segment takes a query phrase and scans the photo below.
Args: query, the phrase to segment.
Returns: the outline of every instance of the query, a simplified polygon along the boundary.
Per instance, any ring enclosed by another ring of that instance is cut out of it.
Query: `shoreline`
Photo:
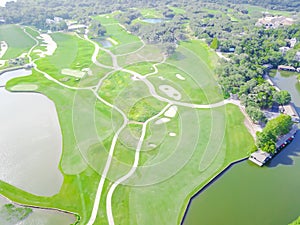
[[[69,211],[57,208],[52,208],[37,206],[35,205],[25,204],[11,200],[11,199],[0,193],[1,198],[2,197],[10,203],[21,207],[25,207],[35,209],[46,210],[53,211],[57,212],[74,216],[75,220],[74,225],[78,224],[80,222],[81,218],[79,214]]]
[[[235,165],[248,160],[248,157],[243,157],[245,158],[242,158],[232,162],[219,172],[213,177],[201,188],[194,194],[190,197],[187,205],[185,208],[185,210],[182,218],[180,221],[180,225],[184,225],[185,220],[192,203],[193,199],[197,197],[201,194],[208,188],[221,178],[223,175]]]

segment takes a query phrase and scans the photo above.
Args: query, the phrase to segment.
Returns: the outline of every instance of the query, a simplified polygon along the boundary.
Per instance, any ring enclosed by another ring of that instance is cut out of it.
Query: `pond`
[[[99,43],[105,48],[109,48],[113,46],[111,42],[110,41],[105,39],[106,40],[100,40]]]
[[[227,225],[251,225],[255,224],[264,225],[286,225],[295,219],[300,215],[300,132],[298,132],[294,141],[278,155],[266,166],[261,168],[248,161],[243,162],[234,166],[218,180],[202,193],[196,196],[192,201],[183,224],[186,225],[214,225],[218,224]],[[300,89],[296,77],[282,77],[279,74],[273,79],[281,89],[287,90],[291,93],[293,101],[298,108],[300,107]]]
[[[57,194],[61,187],[64,178],[58,168],[62,149],[62,136],[55,106],[53,102],[45,96],[37,93],[13,93],[6,91],[4,87],[0,87],[0,92],[0,156],[0,179],[10,184],[35,195],[44,196],[51,196]],[[17,70],[0,75],[0,86],[5,85],[7,81],[15,77],[30,75],[32,71],[24,70]]]
[[[143,22],[154,24],[161,23],[165,20],[158,18],[145,18],[147,19],[142,19]]]

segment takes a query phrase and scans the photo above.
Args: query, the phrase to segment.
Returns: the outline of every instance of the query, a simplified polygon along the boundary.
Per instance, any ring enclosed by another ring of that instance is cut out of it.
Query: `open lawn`
[[[57,48],[53,55],[42,58],[36,61],[39,69],[45,71],[56,79],[61,81],[67,84],[72,86],[89,85],[95,85],[98,79],[108,72],[109,70],[103,68],[95,67],[91,60],[92,55],[94,51],[94,46],[90,43],[75,36],[71,34],[55,33],[51,35],[53,39],[57,44]],[[90,69],[93,75],[87,75],[80,79],[73,76],[70,76],[62,73],[62,71],[68,69],[75,70],[81,72],[86,69]]]
[[[8,45],[8,49],[2,59],[9,59],[18,57],[23,53],[28,52],[29,49],[33,46],[34,46],[35,42],[23,32],[23,30],[20,26],[16,25],[1,25],[0,28],[0,41],[5,41]]]
[[[217,56],[204,42],[197,40],[186,42],[182,42],[179,46],[176,52],[166,63],[177,68],[187,74],[194,82],[200,88],[206,97],[197,100],[203,102],[207,101],[211,103],[217,102],[223,99],[222,93],[217,83],[216,78],[214,71],[218,60]]]
[[[51,197],[41,197],[32,195],[0,181],[0,193],[17,202],[45,207],[58,208],[76,213],[81,217],[80,225],[86,225],[91,214],[100,177],[104,170],[113,143],[115,143],[114,153],[103,188],[95,225],[108,224],[106,210],[106,198],[110,189],[116,180],[125,175],[131,170],[136,158],[136,151],[142,133],[145,132],[144,142],[140,143],[141,151],[136,170],[130,177],[117,187],[112,197],[113,216],[116,224],[136,224],[141,225],[164,224],[179,224],[191,195],[195,193],[232,161],[245,157],[255,143],[244,125],[244,117],[237,106],[228,105],[212,109],[196,109],[192,107],[174,106],[154,119],[145,127],[144,122],[160,112],[168,104],[152,96],[146,84],[130,73],[139,73],[144,76],[151,73],[147,78],[153,85],[159,95],[172,100],[166,91],[175,88],[180,96],[179,102],[206,104],[214,103],[224,100],[217,82],[214,71],[218,60],[217,56],[204,42],[195,40],[180,43],[174,55],[165,61],[160,51],[160,46],[147,45],[139,50],[143,44],[138,38],[129,33],[110,15],[96,17],[107,28],[107,35],[119,44],[109,49],[116,54],[127,54],[117,56],[119,65],[130,71],[118,70],[108,75],[98,89],[72,90],[48,80],[41,74],[34,71],[33,75],[8,81],[7,89],[20,91],[29,87],[47,96],[55,103],[63,136],[63,150],[59,168],[64,176],[64,183],[59,193]],[[57,44],[57,48],[53,55],[37,60],[38,68],[63,83],[76,87],[95,85],[110,71],[94,65],[90,59],[95,49],[92,44],[72,34],[55,33],[50,35]],[[116,131],[122,126],[124,118],[118,110],[122,110],[129,120],[115,140]],[[107,65],[111,63],[107,54],[100,52],[98,58],[100,62]],[[143,16],[158,16],[159,12],[149,9],[143,9]],[[80,79],[78,71],[86,71],[87,67],[93,75],[86,75]],[[95,90],[109,104],[105,104],[94,95]],[[33,31],[29,31],[34,36],[38,35]]]
[[[110,49],[113,53],[117,55],[120,54],[126,54],[134,51],[142,47],[142,43],[140,39],[126,31],[126,29],[121,25],[119,23],[116,19],[114,19],[113,15],[109,15],[108,14],[100,16],[94,18],[98,20],[99,20],[101,24],[105,27],[107,32],[106,35],[109,38],[111,38],[114,46]]]
[[[162,13],[155,9],[150,8],[146,8],[141,10],[140,11],[140,12],[143,18],[161,18],[163,17]]]
[[[236,106],[229,105],[215,110],[191,110],[180,108],[179,113],[180,117],[175,118],[170,124],[165,125],[165,130],[153,129],[154,124],[151,125],[152,134],[149,138],[146,143],[158,144],[155,149],[142,152],[143,162],[136,174],[128,183],[133,186],[120,186],[117,190],[113,199],[113,207],[115,214],[115,218],[122,219],[123,224],[179,224],[181,220],[190,197],[206,183],[210,179],[219,172],[231,162],[238,159],[246,156],[248,151],[254,143],[243,123],[244,117]],[[168,132],[173,132],[177,133],[177,137],[169,137]],[[160,136],[160,138],[154,137],[152,140],[151,136]],[[128,216],[123,214],[129,212]],[[129,201],[129,211],[127,203]],[[221,141],[216,142],[217,139]]]

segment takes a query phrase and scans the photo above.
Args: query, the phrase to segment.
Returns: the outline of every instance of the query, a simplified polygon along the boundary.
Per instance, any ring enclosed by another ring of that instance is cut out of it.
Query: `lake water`
[[[6,2],[15,1],[17,0],[0,0],[0,7],[5,7]]]
[[[193,199],[183,224],[186,225],[218,225],[216,224],[229,225],[286,225],[295,219],[300,215],[300,132],[298,132],[294,141],[272,160],[270,164],[261,168],[248,161],[235,165],[226,173],[206,190]],[[296,106],[300,109],[300,86],[295,76],[286,78],[278,75],[273,79],[280,88],[289,91]]]
[[[147,19],[142,19],[143,22],[154,24],[161,23],[163,22],[163,19],[155,18],[145,18]]]
[[[2,87],[0,90],[0,143],[0,179],[8,183],[35,195],[46,196],[51,196],[57,194],[61,187],[64,178],[58,168],[62,149],[62,136],[55,106],[53,102],[45,96],[37,93],[12,93],[7,91]],[[0,86],[3,86],[10,78],[29,75],[32,71],[22,70],[8,72],[0,75]]]
[[[6,221],[7,218],[0,218],[0,224],[3,225],[68,225],[73,224],[76,220],[75,216],[69,214],[56,211],[43,209],[36,209],[34,208],[32,213],[25,219],[21,221],[16,224],[12,224]],[[6,199],[1,196],[0,197],[0,208],[6,204],[11,203]],[[17,206],[15,207],[21,207],[19,206],[15,205]]]
[[[101,45],[105,48],[109,48],[113,46],[111,42],[107,40],[101,40],[99,41]]]

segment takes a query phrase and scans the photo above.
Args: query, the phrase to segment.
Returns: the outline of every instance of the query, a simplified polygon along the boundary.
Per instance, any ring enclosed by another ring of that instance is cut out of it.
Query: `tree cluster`
[[[278,138],[279,137],[288,133],[290,130],[293,124],[291,117],[287,115],[283,114],[282,114],[276,118],[269,121],[263,131],[257,133],[257,144],[259,148],[266,152],[274,153],[276,149],[276,142]]]

